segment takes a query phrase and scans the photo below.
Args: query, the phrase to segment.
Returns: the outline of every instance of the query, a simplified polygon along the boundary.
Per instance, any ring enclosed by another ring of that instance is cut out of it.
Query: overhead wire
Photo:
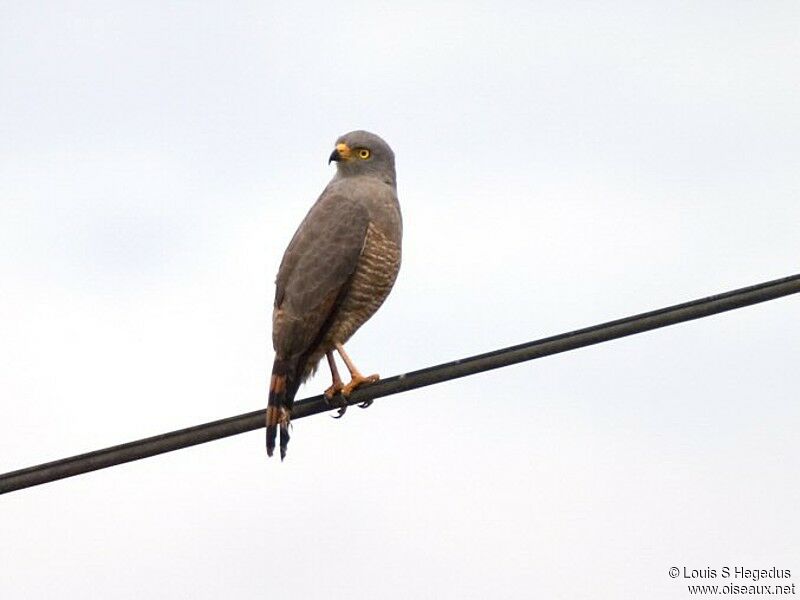
[[[370,402],[375,399],[507,366],[721,313],[800,292],[800,274],[762,283],[557,335],[453,361],[384,379],[355,391],[346,401],[349,405]],[[265,426],[264,408],[251,412],[106,448],[10,472],[0,475],[0,494],[38,485],[259,429]],[[292,413],[293,421],[337,408],[319,395],[296,401]]]

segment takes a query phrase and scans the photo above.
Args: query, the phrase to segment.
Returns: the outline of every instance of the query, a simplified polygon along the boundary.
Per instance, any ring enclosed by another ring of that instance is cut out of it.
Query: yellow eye
[[[359,157],[362,159],[367,159],[369,158],[371,153],[368,149],[360,149],[358,153]]]

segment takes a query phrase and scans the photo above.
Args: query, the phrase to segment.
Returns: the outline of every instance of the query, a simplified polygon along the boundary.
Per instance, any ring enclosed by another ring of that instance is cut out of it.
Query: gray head
[[[396,180],[394,154],[388,144],[376,134],[361,130],[356,130],[343,135],[338,138],[335,148],[329,158],[329,162],[337,161],[337,174],[341,177],[364,175],[374,175],[395,186]]]

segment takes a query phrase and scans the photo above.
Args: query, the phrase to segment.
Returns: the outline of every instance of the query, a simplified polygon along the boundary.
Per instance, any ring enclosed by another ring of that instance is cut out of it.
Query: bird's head
[[[374,175],[383,179],[389,183],[394,184],[396,180],[394,154],[388,144],[376,134],[361,130],[356,130],[343,135],[338,138],[334,149],[329,158],[329,162],[337,162],[337,172],[341,176]]]

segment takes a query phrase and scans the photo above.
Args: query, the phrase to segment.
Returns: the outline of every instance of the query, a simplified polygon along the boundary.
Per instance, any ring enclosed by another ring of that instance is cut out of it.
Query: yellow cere
[[[336,149],[340,156],[345,159],[349,159],[351,154],[350,148],[344,143],[340,143],[336,145]]]

